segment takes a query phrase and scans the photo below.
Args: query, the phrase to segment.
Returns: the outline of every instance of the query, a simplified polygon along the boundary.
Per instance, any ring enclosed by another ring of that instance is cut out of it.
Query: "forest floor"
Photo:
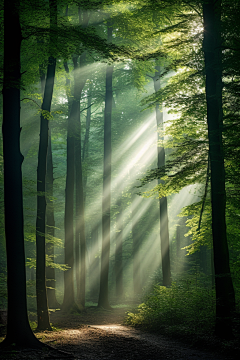
[[[80,314],[62,314],[60,310],[51,314],[51,323],[55,326],[53,331],[35,332],[36,336],[44,343],[55,349],[47,348],[43,351],[34,350],[30,349],[26,350],[19,350],[0,353],[0,359],[8,360],[13,359],[29,359],[33,360],[42,359],[63,359],[86,360],[106,360],[110,359],[123,360],[156,360],[160,359],[164,360],[171,359],[178,360],[182,359],[197,360],[225,360],[240,359],[240,353],[234,353],[221,350],[215,340],[208,342],[208,347],[204,341],[202,344],[200,340],[197,347],[186,342],[181,342],[175,339],[165,336],[157,334],[152,334],[124,325],[124,320],[127,311],[132,309],[124,307],[116,308],[112,310],[104,310],[94,307],[90,307]]]

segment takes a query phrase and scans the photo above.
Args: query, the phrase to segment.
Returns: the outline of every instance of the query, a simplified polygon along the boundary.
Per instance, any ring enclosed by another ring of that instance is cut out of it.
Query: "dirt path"
[[[45,352],[25,351],[14,353],[4,353],[0,355],[0,359],[60,359],[91,360],[105,360],[109,359],[122,360],[156,360],[160,359],[165,360],[169,359],[174,360],[186,359],[193,360],[218,360],[235,359],[232,357],[228,357],[219,355],[205,351],[196,350],[176,341],[167,338],[163,336],[153,335],[122,325],[126,309],[116,309],[112,311],[100,311],[95,308],[79,315],[72,315],[64,316],[59,313],[52,314],[51,319],[52,323],[58,325],[61,329],[60,331],[46,332],[40,332],[36,334],[39,339],[57,349],[68,353],[63,354],[48,350]]]

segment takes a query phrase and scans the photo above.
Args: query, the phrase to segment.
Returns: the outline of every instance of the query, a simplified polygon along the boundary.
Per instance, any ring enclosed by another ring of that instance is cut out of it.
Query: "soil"
[[[54,328],[54,331],[35,332],[36,336],[43,342],[52,347],[39,351],[31,349],[27,349],[4,352],[0,353],[0,359],[8,360],[13,359],[30,359],[34,360],[41,359],[63,359],[86,360],[106,360],[110,359],[121,360],[156,360],[160,359],[165,360],[169,359],[174,360],[186,359],[193,360],[226,360],[239,359],[240,357],[222,353],[215,349],[211,351],[207,351],[202,348],[195,348],[178,341],[162,335],[152,334],[124,325],[124,319],[127,308],[117,308],[110,311],[93,308],[89,308],[80,314],[62,314],[59,310],[51,314],[51,321],[58,329]]]

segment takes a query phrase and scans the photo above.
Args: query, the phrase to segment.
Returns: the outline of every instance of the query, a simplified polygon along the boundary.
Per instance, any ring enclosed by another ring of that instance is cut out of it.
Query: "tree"
[[[64,292],[63,309],[68,311],[72,308],[76,307],[74,296],[73,275],[74,255],[74,227],[73,220],[74,198],[74,149],[75,131],[74,116],[76,116],[74,106],[73,106],[76,102],[72,104],[68,118],[67,135],[67,172],[66,177],[65,200],[65,214],[64,218],[65,240],[65,264],[70,267],[64,272]],[[65,67],[68,71],[67,63],[65,63]]]
[[[231,335],[231,317],[235,307],[235,299],[229,263],[229,255],[226,232],[226,200],[224,154],[229,151],[228,144],[229,138],[225,143],[224,150],[222,133],[224,128],[223,117],[223,98],[226,116],[225,123],[231,118],[229,111],[229,91],[227,85],[224,97],[222,92],[223,84],[223,64],[231,53],[226,55],[222,52],[224,41],[228,43],[228,34],[222,20],[226,21],[226,17],[221,13],[222,1],[214,1],[210,0],[202,3],[191,2],[185,3],[185,12],[179,13],[182,22],[177,17],[175,25],[169,27],[169,33],[177,31],[177,36],[168,42],[168,48],[172,50],[178,48],[182,54],[175,59],[171,64],[176,71],[181,67],[185,67],[187,71],[175,75],[176,82],[172,81],[164,90],[160,90],[157,97],[158,101],[164,101],[176,111],[180,111],[181,115],[169,129],[166,133],[172,135],[171,144],[175,143],[175,151],[172,158],[165,167],[157,171],[158,175],[163,176],[168,173],[166,185],[159,188],[161,194],[175,192],[187,184],[204,183],[204,178],[210,174],[211,184],[211,195],[212,235],[214,258],[216,298],[216,322],[215,331],[217,335],[226,337]],[[207,241],[200,232],[200,224],[196,228],[200,244],[205,245]],[[206,199],[208,181],[205,180],[205,190],[202,198],[201,217]],[[228,61],[228,69],[224,68],[224,73],[227,83],[232,75]],[[188,34],[187,38],[179,37],[179,31]],[[210,160],[210,172],[206,170],[208,166],[208,152]],[[204,33],[200,30],[203,17]],[[195,23],[196,30],[190,35]],[[183,43],[192,44],[184,48]],[[164,32],[168,31],[165,27]]]
[[[49,127],[48,146],[47,161],[46,184],[47,201],[46,218],[46,232],[49,237],[48,241],[46,245],[46,253],[51,261],[54,261],[54,245],[53,241],[55,233],[54,207],[53,202],[53,169],[52,151],[51,138],[51,130]],[[55,271],[54,267],[50,266],[46,266],[46,276],[47,294],[48,304],[49,308],[59,308],[60,306],[56,298],[56,294]]]
[[[123,229],[123,220],[122,203],[122,199],[120,198],[117,203],[118,207],[116,217],[116,238],[115,259],[115,265],[116,285],[116,295],[118,299],[122,298],[123,294],[123,252],[122,254],[123,248],[123,233],[122,235]]]
[[[134,193],[134,189],[132,189],[131,196],[131,205],[132,209],[131,213],[132,221],[132,245],[133,267],[133,290],[135,295],[137,295],[141,293],[143,284],[143,273],[142,264],[141,251],[142,239],[139,227],[138,210],[138,206],[141,200],[137,198],[139,197]]]
[[[80,109],[80,101],[82,92],[87,78],[83,74],[83,72],[79,73],[79,70],[86,64],[86,51],[83,51],[80,56],[79,63],[78,62],[79,55],[75,54],[72,57],[74,68],[74,81],[73,98],[71,101],[69,120],[72,124],[68,129],[69,138],[69,150],[74,157],[74,161],[69,156],[67,159],[67,171],[71,176],[71,186],[75,188],[76,203],[75,201],[76,211],[75,238],[75,264],[77,288],[77,301],[81,307],[85,307],[85,290],[86,268],[85,262],[86,254],[86,243],[85,230],[84,209],[83,181],[82,166],[82,157],[81,132]],[[81,9],[78,7],[79,22],[85,29],[88,23],[89,17],[86,11],[81,14]],[[71,210],[69,214],[65,213],[65,217],[68,216],[68,221],[73,215],[72,205],[73,207],[72,190],[71,193]],[[71,219],[71,243],[72,245],[74,236],[73,219]],[[68,255],[69,261],[72,257],[71,263],[73,267],[73,244],[68,251],[72,253]],[[66,290],[69,285],[65,285],[64,300],[68,297]],[[65,254],[67,253],[67,241],[66,239]],[[74,303],[73,298],[70,303],[72,307]],[[69,71],[66,62],[65,64],[65,69]],[[71,277],[72,286],[73,288],[73,277]],[[74,177],[72,180],[72,175],[74,172]],[[79,256],[79,251],[81,255],[81,259]],[[73,290],[71,290],[71,294],[73,294]],[[67,182],[66,184],[66,191],[67,189]],[[70,188],[68,192],[70,195]],[[70,211],[70,205],[68,209]]]
[[[86,278],[86,246],[85,223],[84,206],[85,208],[84,200],[83,177],[83,169],[81,133],[80,104],[83,89],[87,79],[82,69],[86,64],[86,49],[80,56],[78,65],[77,57],[73,57],[74,67],[74,101],[78,102],[76,117],[75,150],[75,175],[76,197],[76,217],[75,236],[76,252],[75,250],[76,258],[76,269],[77,291],[77,298],[82,307],[85,307]],[[79,22],[83,28],[86,28],[89,20],[89,16],[87,11],[81,11],[80,7],[78,8]],[[79,256],[79,240],[80,242],[80,259]]]
[[[12,0],[6,0],[4,3],[4,71],[3,94],[3,145],[4,167],[4,193],[5,215],[5,230],[6,242],[8,279],[7,277],[8,293],[8,312],[7,335],[1,346],[2,347],[14,344],[19,346],[39,348],[43,346],[33,334],[28,321],[26,298],[26,276],[25,269],[23,209],[22,186],[22,174],[21,169],[23,157],[20,151],[20,103],[21,71],[20,52],[22,39],[22,35],[19,16],[20,2]]]
[[[109,308],[108,289],[108,277],[109,265],[110,243],[110,217],[111,195],[111,126],[112,104],[113,95],[112,90],[112,83],[113,65],[107,65],[106,72],[106,88],[105,101],[104,124],[104,157],[103,180],[103,187],[102,210],[102,244],[101,265],[100,286],[100,290],[98,303],[98,307]],[[112,26],[108,20],[108,42],[112,42]]]
[[[168,219],[167,198],[168,197],[164,196],[159,198],[160,218],[160,232],[161,248],[162,266],[163,282],[163,286],[169,287],[171,284],[170,258],[169,249],[169,238]],[[161,110],[161,105],[158,103],[156,103],[156,118],[158,134],[157,157],[157,162],[158,170],[165,166],[165,150],[163,146],[159,142],[163,143],[163,113]],[[155,76],[153,78],[154,84],[154,88],[155,92],[159,91],[160,87],[160,81],[161,69],[159,65],[156,68]],[[162,180],[158,180],[159,184],[163,182]]]
[[[216,318],[215,331],[217,335],[225,337],[232,336],[231,319],[235,306],[235,298],[229,263],[229,258],[226,229],[226,217],[225,219],[226,205],[225,176],[223,147],[222,136],[223,120],[222,97],[222,70],[221,27],[221,0],[214,1],[208,0],[203,6],[203,12],[204,34],[203,47],[205,59],[206,87],[207,115],[210,163],[211,171],[211,193],[212,215],[212,227],[213,245],[215,276],[216,298]]]
[[[38,325],[38,329],[44,330],[47,329],[51,329],[49,318],[46,287],[46,270],[45,239],[46,206],[46,197],[45,193],[46,189],[47,151],[48,153],[48,119],[46,114],[50,113],[54,82],[56,63],[56,58],[50,55],[47,71],[42,107],[40,129],[40,136],[38,157],[37,178],[37,189],[38,193],[37,200],[36,238],[36,285],[37,303]],[[55,28],[57,24],[57,4],[56,0],[49,0],[50,16],[50,53],[51,55],[51,49],[55,37],[53,36],[52,32]]]

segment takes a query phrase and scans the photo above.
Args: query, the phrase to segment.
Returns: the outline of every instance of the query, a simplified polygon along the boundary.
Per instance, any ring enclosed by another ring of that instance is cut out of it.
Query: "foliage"
[[[143,303],[138,306],[137,310],[128,313],[127,318],[127,324],[135,326],[141,326],[150,330],[161,331],[164,327],[166,332],[176,332],[180,331],[186,333],[211,332],[214,322],[214,310],[215,296],[214,291],[207,288],[196,286],[194,279],[192,279],[192,282],[187,281],[179,284],[173,283],[170,289],[162,286],[156,285],[153,290],[153,292],[148,295]]]

